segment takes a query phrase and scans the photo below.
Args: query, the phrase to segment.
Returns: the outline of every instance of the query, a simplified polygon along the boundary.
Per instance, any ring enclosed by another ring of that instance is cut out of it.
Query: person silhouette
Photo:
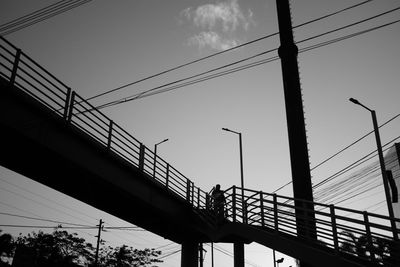
[[[212,190],[211,192],[211,196],[213,201],[213,205],[212,206],[215,213],[219,222],[221,222],[224,217],[224,211],[225,199],[224,192],[221,190],[220,185],[221,184],[217,184]]]

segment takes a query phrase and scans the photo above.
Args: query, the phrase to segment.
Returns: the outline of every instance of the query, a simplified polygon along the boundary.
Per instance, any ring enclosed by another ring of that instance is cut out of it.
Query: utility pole
[[[97,238],[97,242],[95,258],[95,266],[97,267],[98,265],[98,260],[99,248],[101,240],[101,233],[103,226],[104,222],[100,219],[98,227],[98,235],[96,236]]]
[[[214,267],[214,244],[212,241],[211,246],[211,267]]]
[[[203,252],[206,251],[203,247],[203,243],[199,243],[199,266],[202,267],[204,266],[204,256]]]
[[[291,165],[294,198],[295,198],[297,234],[302,237],[316,239],[316,230],[315,217],[311,179],[311,173],[310,169],[305,126],[303,105],[298,66],[297,57],[298,53],[298,49],[295,44],[293,36],[289,0],[276,0],[280,40],[281,44],[278,50],[278,54],[281,59],[284,93],[285,102]],[[309,264],[301,263],[301,267],[305,267]]]

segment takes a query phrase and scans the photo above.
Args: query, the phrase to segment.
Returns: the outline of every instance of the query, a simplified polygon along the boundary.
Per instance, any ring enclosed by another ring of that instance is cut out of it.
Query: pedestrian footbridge
[[[281,252],[305,262],[310,266],[400,266],[400,243],[398,239],[400,232],[395,226],[400,220],[376,214],[327,205],[296,200],[292,198],[264,192],[233,187],[225,190],[224,218],[216,218],[210,196],[172,166],[156,155],[133,136],[98,110],[7,40],[0,37],[0,112],[1,146],[0,161],[1,165],[159,235],[182,244],[182,267],[197,267],[197,244],[205,242],[258,243]],[[303,237],[300,233],[309,233]],[[308,218],[315,218],[311,223]],[[303,218],[297,214],[305,214]]]

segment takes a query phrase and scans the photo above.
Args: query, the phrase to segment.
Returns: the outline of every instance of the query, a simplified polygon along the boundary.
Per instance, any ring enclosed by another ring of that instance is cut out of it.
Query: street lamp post
[[[227,128],[222,128],[222,130],[234,133],[238,135],[239,137],[240,155],[240,162],[241,180],[241,184],[242,192],[241,190],[242,198],[242,205],[244,208],[244,187],[243,162],[242,145],[242,134],[239,132],[234,131]]]
[[[274,267],[276,267],[276,258],[275,251],[273,248],[273,257]]]
[[[222,128],[222,130],[230,132],[238,135],[239,136],[240,156],[240,160],[241,182],[241,190],[242,206],[242,210],[243,222],[247,221],[246,217],[244,197],[244,182],[243,167],[243,163],[242,142],[242,134],[239,132],[234,131],[227,128]],[[244,243],[242,242],[236,242],[234,245],[234,267],[244,267]]]
[[[398,237],[396,233],[396,225],[394,221],[393,222],[394,215],[393,208],[391,204],[389,188],[388,180],[386,175],[386,171],[383,154],[378,125],[375,110],[372,110],[361,103],[357,100],[353,98],[350,98],[349,101],[364,108],[369,111],[370,111],[372,117],[373,125],[376,141],[379,159],[381,171],[383,182],[385,193],[387,205],[389,216],[391,219],[391,225],[393,233],[394,239],[397,239]]]
[[[157,146],[163,143],[168,141],[170,139],[163,139],[165,140],[161,141],[160,142],[155,144],[154,147],[154,155],[153,170],[153,176],[155,179],[156,169],[156,163],[157,159],[156,161],[157,155]]]

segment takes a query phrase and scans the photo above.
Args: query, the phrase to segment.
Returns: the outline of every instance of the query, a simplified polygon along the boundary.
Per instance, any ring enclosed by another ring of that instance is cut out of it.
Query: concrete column
[[[243,267],[245,266],[244,253],[244,243],[239,242],[235,242],[234,245],[234,267]]]
[[[198,243],[195,241],[186,241],[182,243],[181,260],[181,267],[198,267]]]

